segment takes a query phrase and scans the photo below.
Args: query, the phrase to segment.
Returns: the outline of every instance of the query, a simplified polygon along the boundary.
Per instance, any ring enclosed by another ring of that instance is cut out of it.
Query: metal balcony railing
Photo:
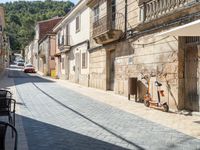
[[[145,1],[141,4],[140,5],[140,21],[143,22],[149,21],[174,11],[174,10],[184,8],[182,7],[188,6],[199,3],[200,1],[198,0],[146,0],[142,0]]]
[[[58,45],[59,50],[62,51],[68,50],[70,47],[70,40],[71,42],[70,37],[69,35],[64,37],[63,35],[62,38],[59,44]]]
[[[123,30],[124,24],[124,16],[122,14],[118,13],[112,13],[114,14],[103,16],[105,17],[102,17],[98,20],[93,23],[93,37],[95,37],[99,35],[103,34],[108,31],[113,30]]]
[[[107,18],[109,18],[107,15],[103,17],[93,23],[93,37],[95,37],[111,29],[111,24],[112,24],[110,20]]]

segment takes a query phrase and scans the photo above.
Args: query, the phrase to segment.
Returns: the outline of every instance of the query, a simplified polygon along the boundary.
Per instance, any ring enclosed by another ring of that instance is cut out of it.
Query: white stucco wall
[[[69,64],[70,68],[69,73],[71,74],[75,74],[75,71],[73,70],[73,66],[75,66],[75,61],[76,53],[79,53],[81,55],[80,58],[80,64],[81,74],[88,74],[89,72],[89,52],[87,50],[87,44],[85,43],[81,45],[73,48],[71,50],[71,56],[73,57],[70,57],[75,59],[70,59],[69,62],[70,66]],[[82,68],[82,53],[87,53],[87,68]]]
[[[68,65],[63,69],[61,69],[61,73],[64,74],[68,74],[69,72],[69,80],[75,82],[75,68],[76,56],[75,56],[77,52],[80,53],[80,57],[77,61],[81,62],[80,63],[80,69],[81,69],[78,76],[76,75],[77,78],[79,75],[79,81],[88,80],[87,78],[89,73],[89,54],[87,51],[87,66],[86,68],[82,68],[82,53],[86,52],[88,48],[88,44],[87,41],[89,41],[90,37],[90,13],[91,9],[86,6],[87,0],[84,0],[76,6],[75,7],[70,13],[66,15],[64,19],[53,29],[56,34],[56,45],[57,53],[59,53],[58,44],[58,36],[60,32],[60,41],[62,37],[63,34],[64,36],[64,45],[68,45],[70,46],[70,51],[65,54],[61,55],[62,58],[65,58],[65,65]],[[76,31],[76,19],[78,15],[80,18],[80,27],[78,31]],[[68,37],[68,44],[66,42]],[[68,28],[68,34],[67,31],[67,26]],[[62,63],[61,66],[62,68]]]
[[[69,24],[70,34],[69,32],[70,36],[70,45],[72,46],[82,42],[86,40],[89,40],[90,32],[90,9],[88,8],[86,8],[84,9],[78,13],[74,15],[74,16],[71,20]],[[79,14],[80,18],[80,31],[76,32],[76,18]]]

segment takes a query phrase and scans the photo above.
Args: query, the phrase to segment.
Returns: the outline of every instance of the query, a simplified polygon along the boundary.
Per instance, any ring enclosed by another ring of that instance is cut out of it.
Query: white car
[[[25,65],[24,69],[24,73],[36,73],[34,66],[32,64],[28,64],[26,65]]]

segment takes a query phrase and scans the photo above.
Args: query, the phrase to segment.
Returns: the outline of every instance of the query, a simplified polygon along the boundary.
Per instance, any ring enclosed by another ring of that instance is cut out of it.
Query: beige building
[[[60,17],[57,17],[50,19],[37,22],[36,26],[35,27],[35,36],[33,42],[33,65],[35,66],[36,70],[40,71],[41,73],[45,73],[42,71],[49,72],[44,69],[44,68],[44,66],[46,62],[46,58],[43,57],[43,55],[39,55],[41,48],[41,46],[39,50],[39,43],[47,34],[51,33],[53,28],[62,18]],[[47,67],[45,67],[45,68],[49,68]]]
[[[82,0],[67,14],[59,24],[55,27],[53,31],[57,33],[56,36],[57,41],[56,44],[56,57],[57,55],[56,61],[57,75],[59,78],[66,79],[73,82],[88,86],[89,76],[89,66],[88,51],[89,45],[90,27],[89,29],[90,23],[90,9],[86,6],[87,0]]]
[[[45,75],[51,75],[52,71],[56,70],[55,69],[55,56],[54,56],[56,52],[56,47],[55,42],[56,44],[55,34],[53,33],[49,33],[45,35],[39,42],[39,71]]]
[[[200,16],[199,12],[200,8],[200,2],[193,0],[179,0],[175,1],[155,0],[99,0],[89,0],[87,4],[91,9],[91,22],[90,59],[90,64],[89,73],[90,77],[89,84],[92,87],[108,90],[112,90],[119,94],[127,96],[128,94],[128,79],[133,77],[137,78],[138,98],[143,98],[143,96],[146,91],[146,86],[145,81],[141,79],[141,74],[155,74],[151,79],[151,93],[154,99],[157,99],[155,86],[153,85],[155,80],[157,80],[163,84],[162,88],[165,92],[165,96],[160,100],[168,102],[171,109],[187,109],[196,111],[200,111],[200,93],[199,68],[200,70],[199,49],[200,38],[199,29],[199,20]]]
[[[5,65],[6,55],[7,52],[5,48],[5,37],[4,33],[5,23],[4,12],[4,8],[2,7],[0,7],[0,73],[3,68],[4,70]]]

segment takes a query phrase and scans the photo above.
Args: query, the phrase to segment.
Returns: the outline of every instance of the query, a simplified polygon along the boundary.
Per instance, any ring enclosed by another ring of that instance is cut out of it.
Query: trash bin
[[[135,95],[135,101],[137,101],[137,78],[133,77],[130,77],[128,80],[128,100],[130,100],[130,96],[133,95]]]
[[[52,78],[56,78],[56,70],[51,70],[51,76]]]

